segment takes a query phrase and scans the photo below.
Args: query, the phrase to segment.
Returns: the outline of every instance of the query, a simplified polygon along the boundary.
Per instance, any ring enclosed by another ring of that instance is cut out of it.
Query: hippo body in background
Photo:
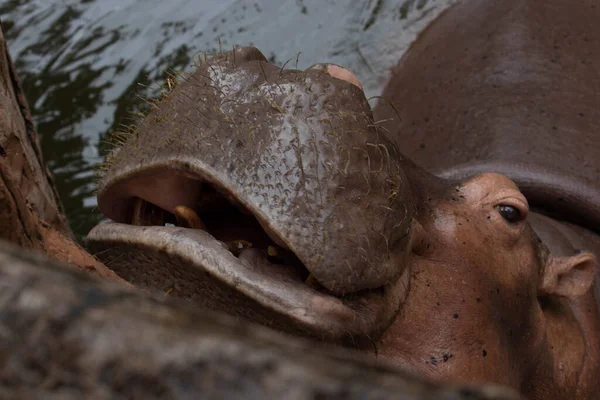
[[[534,210],[558,220],[574,223],[595,233],[600,233],[600,142],[597,129],[600,122],[599,93],[600,41],[596,32],[600,15],[600,5],[591,0],[574,2],[552,1],[504,1],[463,2],[449,9],[424,31],[393,71],[392,79],[381,95],[397,106],[396,111],[382,105],[374,112],[379,120],[394,119],[383,123],[396,139],[404,154],[436,175],[448,178],[463,179],[479,172],[496,172],[507,176],[517,183]]]
[[[404,154],[417,164],[443,178],[463,180],[478,173],[495,172],[511,178],[526,197],[532,212],[527,220],[554,256],[569,256],[586,249],[600,259],[600,147],[598,94],[600,90],[600,44],[598,33],[600,18],[600,4],[592,0],[574,1],[509,1],[463,1],[450,8],[424,31],[392,72],[392,78],[381,95],[394,106],[394,110],[382,101],[374,111],[375,117],[389,131]],[[588,357],[598,357],[598,312],[600,305],[600,271],[596,271],[595,294],[570,302],[582,327],[594,333],[594,340],[586,343]],[[596,368],[589,376],[589,382],[600,383],[600,374]],[[556,385],[564,390],[570,385],[560,380]],[[578,398],[576,394],[564,391],[566,398]],[[584,340],[577,333],[572,341]]]
[[[594,128],[600,120],[593,95],[600,90],[598,54],[578,41],[595,40],[600,11],[591,1],[485,1],[458,2],[425,30],[397,66],[378,106],[372,111],[353,74],[334,65],[316,65],[305,71],[284,70],[269,64],[257,49],[244,48],[214,57],[168,92],[111,156],[99,186],[99,208],[116,223],[99,225],[88,235],[88,247],[122,277],[139,286],[155,289],[283,330],[361,349],[436,380],[502,383],[533,399],[592,399],[600,396],[600,318],[593,284],[600,247],[600,200],[597,181],[599,143]]]

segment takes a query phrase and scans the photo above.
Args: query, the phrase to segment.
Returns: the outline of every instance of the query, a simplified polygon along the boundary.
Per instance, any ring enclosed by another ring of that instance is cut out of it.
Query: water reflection
[[[299,67],[303,69],[316,62],[330,61],[347,66],[358,76],[369,96],[378,95],[386,79],[387,70],[394,64],[420,30],[454,0],[263,0],[259,1],[229,0],[174,0],[170,2],[159,0],[43,0],[0,0],[0,14],[2,25],[37,126],[45,159],[54,175],[71,227],[80,239],[103,218],[95,208],[94,189],[94,170],[109,148],[110,132],[135,122],[135,112],[145,106],[140,97],[157,95],[156,90],[165,80],[168,70],[188,70],[194,54],[200,51],[215,52],[220,45],[227,49],[234,45],[257,45],[272,62],[281,65],[301,53]]]

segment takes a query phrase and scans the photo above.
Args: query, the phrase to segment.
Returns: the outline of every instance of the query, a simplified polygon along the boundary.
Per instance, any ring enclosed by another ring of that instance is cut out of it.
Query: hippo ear
[[[548,262],[543,275],[540,289],[541,295],[549,295],[560,296],[570,298],[581,296],[588,292],[594,280],[597,264],[596,257],[592,254],[588,252],[583,252],[574,256],[568,257],[549,257]]]

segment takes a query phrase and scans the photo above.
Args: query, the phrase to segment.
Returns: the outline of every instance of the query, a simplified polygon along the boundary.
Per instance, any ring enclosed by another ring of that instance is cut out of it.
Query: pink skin
[[[568,398],[586,398],[594,385],[584,385],[581,381],[598,369],[597,360],[600,356],[597,321],[588,313],[580,313],[581,309],[590,310],[594,306],[592,286],[596,268],[596,259],[592,253],[584,252],[568,257],[554,257],[526,221],[529,210],[527,200],[510,179],[498,174],[482,174],[468,180],[458,189],[462,202],[440,200],[414,218],[413,228],[417,237],[411,260],[411,285],[407,300],[391,325],[377,342],[378,356],[414,370],[436,380],[472,382],[497,382],[516,389],[534,399],[545,398],[548,394],[569,393]],[[500,205],[509,205],[520,211],[523,220],[515,224],[507,223],[496,209]],[[327,70],[332,76],[356,84],[349,71],[336,66]],[[543,304],[544,298],[550,299],[551,305]]]

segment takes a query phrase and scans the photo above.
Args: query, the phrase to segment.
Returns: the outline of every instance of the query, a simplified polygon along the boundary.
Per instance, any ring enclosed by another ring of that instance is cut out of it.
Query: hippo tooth
[[[277,262],[281,261],[282,256],[282,252],[281,251],[278,247],[271,245],[267,247],[267,253],[269,260],[273,262]]]
[[[242,251],[246,249],[251,248],[253,247],[252,243],[249,242],[244,240],[235,240],[227,243],[227,246],[230,252],[234,254],[236,257],[239,256]]]
[[[142,213],[144,205],[144,201],[139,198],[134,199],[133,212],[131,223],[133,225],[142,225]]]
[[[272,246],[268,246],[267,251],[268,255],[271,257],[277,257],[279,256],[279,252],[277,248],[278,247]]]
[[[188,207],[180,205],[180,206],[175,207],[174,212],[177,222],[178,226],[183,227],[194,229],[199,229],[207,231],[206,226],[194,210]]]
[[[134,199],[133,213],[131,223],[132,225],[143,226],[163,226],[166,219],[166,215],[165,211],[151,203],[139,198]]]

